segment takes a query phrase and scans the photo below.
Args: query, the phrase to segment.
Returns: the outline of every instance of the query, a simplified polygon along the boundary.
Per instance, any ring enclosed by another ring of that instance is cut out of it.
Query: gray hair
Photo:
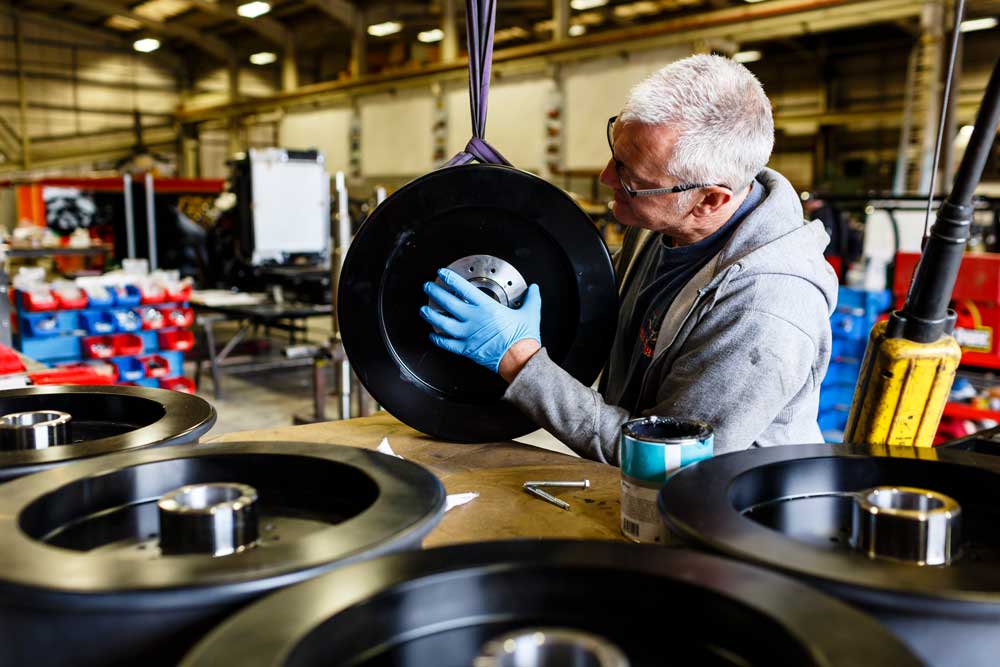
[[[695,55],[670,64],[651,75],[634,87],[620,116],[622,122],[637,122],[653,125],[668,125],[679,134],[669,165],[665,165],[668,174],[685,183],[704,183],[723,184],[738,191],[747,186],[768,161],[774,144],[774,131],[771,105],[759,81],[746,67],[730,59],[713,55]]]

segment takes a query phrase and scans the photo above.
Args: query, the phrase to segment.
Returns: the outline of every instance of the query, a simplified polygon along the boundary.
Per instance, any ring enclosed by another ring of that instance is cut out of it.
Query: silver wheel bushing
[[[447,268],[462,276],[483,292],[501,304],[511,308],[519,308],[527,288],[526,281],[515,267],[506,261],[497,257],[483,254],[467,256],[453,262]]]
[[[204,554],[216,557],[237,553],[255,545],[259,537],[259,523],[257,509],[257,491],[249,485],[234,483],[211,483],[184,486],[163,496],[157,504],[160,524],[160,548],[163,555]]]
[[[850,545],[872,558],[883,558],[920,565],[946,565],[957,557],[961,540],[961,508],[955,500],[941,493],[913,487],[879,486],[860,492],[855,496]]]
[[[629,667],[629,661],[619,648],[607,640],[594,634],[567,628],[525,628],[493,639],[484,646],[482,654],[474,663],[474,667]]]
[[[71,415],[57,410],[36,410],[8,414],[0,417],[0,450],[5,451],[39,450],[71,443],[70,427]]]

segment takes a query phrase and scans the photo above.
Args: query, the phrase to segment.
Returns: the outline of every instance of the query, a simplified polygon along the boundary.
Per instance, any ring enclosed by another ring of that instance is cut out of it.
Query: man
[[[548,358],[539,335],[541,304],[537,286],[532,286],[519,310],[503,307],[448,270],[439,273],[448,290],[428,282],[424,289],[447,315],[425,306],[421,315],[440,332],[430,334],[434,343],[495,370],[510,383],[504,396],[582,456],[618,465],[620,426],[631,417],[648,414],[702,419],[715,427],[715,454],[756,446],[823,441],[817,423],[819,387],[827,369],[831,345],[829,318],[836,302],[837,280],[822,254],[829,240],[820,221],[805,223],[798,195],[782,175],[765,167],[774,143],[770,103],[756,78],[743,66],[723,57],[698,55],[670,64],[635,87],[620,115],[608,122],[611,157],[600,180],[614,190],[613,214],[630,229],[614,262],[622,290],[618,332],[598,392],[582,385]]]

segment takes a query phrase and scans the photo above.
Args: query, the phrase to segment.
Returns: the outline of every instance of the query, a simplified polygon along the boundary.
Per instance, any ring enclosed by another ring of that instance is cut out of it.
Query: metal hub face
[[[441,439],[465,442],[490,442],[521,436],[538,428],[528,417],[502,397],[508,385],[497,374],[464,357],[439,349],[428,339],[432,329],[418,313],[428,300],[422,284],[434,280],[439,269],[450,266],[500,303],[517,308],[524,285],[538,284],[542,301],[541,338],[550,359],[587,386],[596,379],[607,358],[617,325],[617,288],[609,254],[592,221],[568,195],[540,178],[514,169],[492,165],[465,165],[437,170],[406,185],[377,207],[358,231],[347,254],[339,283],[337,305],[344,347],[352,366],[371,395],[394,416],[416,429]]]
[[[157,504],[159,515],[161,552],[166,555],[189,554],[205,554],[217,557],[237,553],[255,545],[259,536],[257,509],[257,491],[249,485],[233,483],[209,483],[184,486],[162,497]]]
[[[417,545],[443,514],[445,492],[433,474],[411,462],[359,449],[326,444],[283,442],[229,442],[216,444],[159,448],[100,457],[15,480],[0,487],[0,627],[4,627],[4,658],[15,664],[54,664],[83,667],[136,665],[175,665],[184,651],[221,617],[258,596],[301,581],[349,562]]]
[[[525,280],[513,265],[499,258],[489,255],[480,254],[464,257],[451,263],[447,268],[462,276],[483,292],[502,305],[515,309],[520,307],[522,298],[527,289]]]
[[[217,413],[208,402],[194,395],[162,389],[108,386],[38,386],[0,392],[0,415],[7,415],[12,424],[0,427],[0,483],[74,460],[153,446],[194,442],[214,424]],[[15,418],[17,413],[67,415],[64,422],[61,417],[39,421],[41,417]]]
[[[483,647],[483,655],[474,661],[474,667],[629,667],[628,659],[617,646],[600,636],[576,630],[563,628],[526,628],[494,638]]]
[[[1000,621],[1000,536],[994,528],[1000,521],[1000,458],[937,448],[896,448],[855,445],[794,445],[757,449],[702,461],[675,474],[660,492],[659,509],[668,529],[684,541],[736,558],[798,576],[870,612],[906,641],[929,665],[992,667],[1000,650],[1000,637],[992,630]],[[940,565],[920,567],[921,561]]]
[[[851,546],[873,558],[882,558],[920,565],[946,565],[957,557],[961,540],[961,509],[954,499],[936,492],[908,487],[883,486],[866,490],[857,494],[854,501]]]
[[[37,410],[7,414],[0,417],[0,451],[38,450],[68,444],[70,440],[70,429],[71,415],[64,412],[52,410]]]
[[[182,667],[215,667],[220,664],[237,664],[243,667],[285,667],[421,665],[444,667],[528,666],[533,667],[623,667],[784,665],[838,667],[910,666],[921,664],[874,620],[801,584],[756,568],[694,552],[611,543],[544,540],[473,544],[403,553],[353,566],[272,595],[247,608],[214,630],[180,663]]]

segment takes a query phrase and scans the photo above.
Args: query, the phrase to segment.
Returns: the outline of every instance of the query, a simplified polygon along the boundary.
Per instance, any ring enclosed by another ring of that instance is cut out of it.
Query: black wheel
[[[816,445],[796,445],[750,450],[701,461],[671,477],[659,496],[660,511],[669,530],[692,544],[799,577],[872,612],[933,665],[994,665],[1000,652],[1000,635],[994,631],[1000,621],[1000,520],[1000,458],[938,449]]]
[[[356,374],[373,397],[397,418],[420,431],[445,440],[483,442],[513,438],[538,428],[524,415],[501,399],[507,385],[498,375],[466,359],[439,349],[429,341],[430,327],[418,314],[428,299],[421,286],[436,279],[436,271],[458,261],[482,283],[481,289],[504,303],[506,289],[517,287],[516,275],[494,282],[471,258],[491,257],[504,272],[513,269],[527,284],[538,283],[542,297],[542,342],[553,360],[586,385],[592,383],[604,366],[616,328],[617,292],[609,254],[592,221],[567,194],[539,178],[511,168],[489,165],[469,165],[439,170],[410,183],[377,207],[359,230],[346,257],[339,285],[338,314],[345,349]],[[510,303],[516,304],[518,295],[511,293]]]
[[[226,614],[258,596],[327,571],[342,564],[418,545],[443,514],[445,491],[437,478],[424,468],[400,459],[350,447],[292,442],[247,442],[161,448],[101,457],[12,481],[0,490],[0,664],[81,666],[132,665],[174,665],[192,643]]]
[[[74,460],[157,445],[183,444],[196,441],[214,425],[217,416],[213,407],[201,397],[169,390],[136,387],[55,385],[0,391],[0,482],[42,470]],[[55,438],[45,441],[46,425],[55,421],[65,421],[67,426]],[[69,416],[63,420],[57,413]]]
[[[180,664],[184,667],[214,667],[223,663],[251,667],[312,667],[327,665],[422,667],[467,667],[474,665],[620,665],[622,655],[631,667],[745,665],[845,666],[909,666],[921,663],[870,617],[789,579],[731,561],[680,550],[596,542],[526,541],[467,545],[396,555],[342,570],[276,594],[239,613],[207,636]],[[519,662],[508,649],[527,643]]]

